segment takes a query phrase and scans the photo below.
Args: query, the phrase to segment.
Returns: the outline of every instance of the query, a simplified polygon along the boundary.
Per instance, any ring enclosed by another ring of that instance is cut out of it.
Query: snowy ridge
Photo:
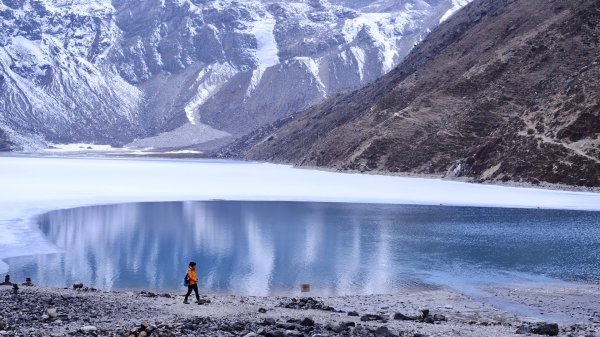
[[[258,127],[306,108],[328,96],[372,81],[391,69],[432,29],[434,24],[466,4],[470,0],[442,0],[436,1],[410,0],[397,4],[387,1],[322,1],[302,0],[282,1],[260,0],[239,1],[153,0],[64,0],[14,1],[0,0],[0,125],[20,150],[35,144],[76,142],[124,144],[174,130],[186,123],[205,125],[235,137],[245,134]],[[296,86],[301,80],[306,86],[300,93]]]
[[[468,0],[452,0],[452,7],[441,17],[439,22],[441,23],[449,18],[453,15],[463,7],[467,5],[470,1]]]

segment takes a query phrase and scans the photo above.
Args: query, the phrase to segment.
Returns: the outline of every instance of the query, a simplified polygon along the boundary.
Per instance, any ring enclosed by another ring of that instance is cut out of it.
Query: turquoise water
[[[131,289],[162,290],[181,289],[188,261],[198,262],[201,289],[206,292],[260,295],[297,293],[302,282],[311,284],[311,293],[322,294],[386,293],[394,290],[480,283],[504,283],[555,279],[600,283],[600,212],[429,206],[292,202],[256,202],[206,201],[189,202],[138,203],[87,207],[53,211],[39,217],[39,225],[48,240],[60,248],[62,253],[8,259],[11,277],[17,280],[32,276],[34,283],[51,286],[66,287],[76,282],[103,289]]]

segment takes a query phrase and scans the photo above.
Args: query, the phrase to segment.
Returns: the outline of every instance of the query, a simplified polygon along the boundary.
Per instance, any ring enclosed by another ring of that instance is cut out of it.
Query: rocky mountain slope
[[[143,137],[158,136],[138,143],[142,146],[187,146],[230,135],[237,136],[311,105],[333,94],[370,82],[393,68],[428,31],[471,0],[279,0],[0,0],[0,127],[18,148],[39,147],[48,142],[66,143],[85,142],[124,144]]]
[[[12,145],[8,140],[8,138],[6,134],[0,129],[0,151],[8,151],[10,150]]]
[[[477,181],[522,181],[536,184],[541,182],[600,187],[600,14],[600,2],[593,0],[476,0],[436,29],[394,70],[379,80],[356,91],[334,97],[296,117],[259,130],[229,149],[231,153],[246,150],[246,158],[361,171],[406,172],[468,177]]]

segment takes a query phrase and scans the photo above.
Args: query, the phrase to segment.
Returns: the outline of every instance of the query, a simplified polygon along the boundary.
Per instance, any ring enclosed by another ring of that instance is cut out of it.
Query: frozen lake
[[[386,293],[414,288],[487,284],[505,284],[513,282],[536,282],[554,279],[600,283],[600,213],[578,211],[431,206],[302,202],[191,201],[183,202],[136,203],[86,207],[53,211],[38,218],[40,228],[46,238],[60,249],[61,253],[9,258],[10,274],[18,279],[30,277],[43,284],[65,288],[76,282],[103,289],[169,290],[182,288],[182,279],[189,260],[198,262],[201,288],[205,292],[259,295],[297,293],[301,283],[310,283],[312,294],[359,294]]]
[[[163,204],[175,209],[203,205],[187,202],[174,206],[180,201],[190,200],[203,201],[218,200],[241,201],[306,202],[306,204],[282,204],[320,207],[336,205],[334,209],[315,212],[298,209],[288,215],[286,222],[313,234],[298,240],[304,244],[319,242],[325,246],[330,239],[332,247],[339,238],[327,236],[337,226],[349,226],[346,220],[338,220],[332,214],[342,213],[339,207],[355,207],[372,219],[367,223],[377,223],[376,228],[406,228],[389,224],[400,219],[381,220],[396,211],[394,205],[443,205],[534,209],[508,212],[530,212],[540,207],[540,214],[553,214],[551,209],[574,210],[600,210],[600,194],[475,184],[436,179],[340,173],[294,168],[285,165],[209,160],[180,160],[109,158],[41,157],[8,155],[0,157],[0,276],[9,270],[8,260],[15,264],[13,269],[34,272],[36,263],[22,262],[17,257],[37,259],[43,256],[53,260],[48,265],[56,266],[64,262],[64,270],[56,273],[67,275],[67,269],[80,267],[69,265],[69,250],[75,247],[60,244],[51,234],[40,229],[38,217],[48,212],[86,206],[142,202],[176,202]],[[257,228],[253,235],[267,244],[276,238],[270,232],[284,226],[267,216],[260,205],[279,205],[247,203],[261,222],[255,222],[233,210],[231,216],[241,217],[236,226],[228,229],[219,227],[220,222],[205,222],[206,230],[227,233],[237,226]],[[81,240],[95,233],[99,245],[110,230],[117,230],[116,238],[121,230],[141,230],[138,225],[117,226],[105,223],[100,216],[87,216],[87,209],[81,213],[85,218],[83,231],[65,221],[63,226],[48,223],[43,226],[82,235]],[[342,292],[359,284],[366,289],[379,289],[380,280],[385,285],[389,277],[379,272],[367,277],[364,273],[347,280],[323,285],[323,291]],[[90,274],[82,274],[80,281],[93,280],[104,287],[114,287],[121,271],[113,265],[95,264],[88,266]],[[145,206],[120,205],[97,209],[115,215],[111,207],[126,209],[122,216],[141,213]],[[182,253],[172,262],[174,270],[165,274],[180,278],[179,265],[190,259]],[[367,262],[373,260],[379,246],[365,246],[359,250]],[[250,284],[254,292],[265,292],[293,282],[279,280],[275,287]],[[173,281],[145,278],[150,287],[170,286]],[[327,259],[323,252],[304,250],[305,258]],[[229,237],[216,236],[210,244],[216,247],[227,244]],[[161,248],[161,242],[144,242],[153,237],[141,236],[136,244],[146,247],[151,243]],[[165,215],[165,239],[176,234],[169,231],[171,220]],[[331,222],[306,220],[324,215],[332,216]],[[281,211],[274,206],[270,217],[282,219]],[[347,239],[355,240],[374,233],[361,229],[361,234]],[[65,282],[44,276],[38,283]],[[221,280],[216,277],[214,289],[226,289]],[[406,278],[406,284],[421,284],[424,278],[418,278],[413,282]],[[534,274],[562,275],[538,269]],[[188,216],[182,211],[172,213],[174,218]],[[206,209],[219,210],[214,204],[207,204]],[[376,234],[386,237],[390,232],[382,230]],[[390,274],[403,273],[388,266]],[[126,283],[118,283],[121,288],[135,285]],[[543,239],[543,235],[529,238],[534,241]],[[146,228],[148,234],[161,228]],[[571,273],[573,278],[590,276]],[[555,245],[548,244],[544,248],[551,251]],[[363,204],[350,206],[329,203]],[[582,244],[586,241],[570,241],[571,244]],[[79,258],[84,258],[89,253],[82,251]],[[429,272],[428,279],[435,278],[434,272]],[[393,241],[386,241],[395,248],[397,241]],[[311,230],[318,224],[324,229]],[[364,204],[387,204],[372,207]],[[306,274],[311,278],[317,279],[316,274]],[[586,229],[593,234],[593,226]],[[288,245],[291,241],[276,244]],[[576,254],[588,254],[583,250]],[[111,260],[98,259],[106,263]]]

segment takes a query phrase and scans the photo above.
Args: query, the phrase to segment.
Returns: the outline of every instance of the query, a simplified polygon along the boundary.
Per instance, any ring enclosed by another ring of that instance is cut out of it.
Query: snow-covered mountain
[[[230,135],[237,136],[316,103],[326,97],[371,81],[392,69],[429,30],[466,4],[470,0],[246,0],[0,0],[0,127],[16,150],[44,146],[48,143],[88,142],[122,144],[136,140],[138,146],[183,147]]]

